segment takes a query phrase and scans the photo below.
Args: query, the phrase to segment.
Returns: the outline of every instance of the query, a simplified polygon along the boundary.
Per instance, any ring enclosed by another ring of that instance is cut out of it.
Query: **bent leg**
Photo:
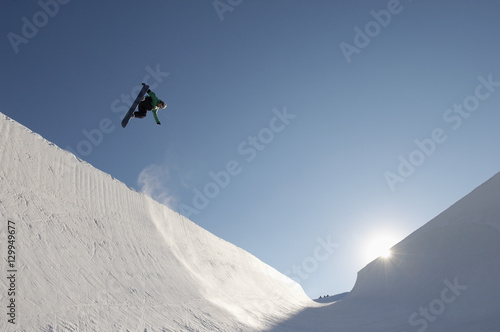
[[[142,118],[146,117],[147,111],[142,111],[144,112],[138,111],[137,111],[133,113],[134,117],[137,118]]]
[[[137,118],[142,118],[146,117],[147,111],[147,104],[144,100],[140,102],[138,106],[138,111],[134,112],[134,117]]]

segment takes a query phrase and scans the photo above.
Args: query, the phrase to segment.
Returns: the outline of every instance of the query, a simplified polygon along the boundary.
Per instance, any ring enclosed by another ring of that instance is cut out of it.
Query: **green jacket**
[[[158,125],[160,122],[158,118],[157,114],[159,107],[158,108],[159,100],[155,93],[151,91],[148,92],[148,93],[152,100],[151,100],[153,108],[152,111],[155,120]]]

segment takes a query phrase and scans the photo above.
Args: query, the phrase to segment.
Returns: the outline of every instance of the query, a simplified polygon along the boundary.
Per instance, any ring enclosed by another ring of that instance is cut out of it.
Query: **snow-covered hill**
[[[77,159],[14,121],[0,114],[0,177],[1,185],[0,202],[2,255],[0,301],[3,309],[0,321],[0,330],[35,331],[160,331],[242,331],[263,330],[292,315],[310,301],[297,284],[245,251],[213,235],[186,219],[142,194],[132,190],[110,176]],[[8,221],[13,222],[15,234],[15,296],[8,296],[7,247]],[[7,322],[7,305],[11,298],[15,301],[15,325]]]
[[[500,331],[500,172],[392,248],[392,257],[388,260],[380,258],[370,263],[358,273],[356,284],[345,299],[325,307],[304,310],[286,322],[282,322],[276,331],[291,331],[400,332],[409,331],[463,332]]]
[[[402,315],[406,320],[400,330],[417,331],[500,331],[500,175],[499,173],[392,248],[394,255],[389,261],[378,260],[373,262],[360,271],[350,297],[352,301],[363,301],[386,302],[396,308],[404,308]]]
[[[296,283],[243,250],[213,235],[162,205],[83,162],[12,120],[0,114],[0,232],[1,254],[0,275],[1,331],[333,331],[399,332],[408,331],[500,331],[500,287],[496,284],[500,278],[500,173],[395,246],[391,260],[376,259],[359,272],[357,282],[348,296],[339,302],[322,304],[310,300]]]

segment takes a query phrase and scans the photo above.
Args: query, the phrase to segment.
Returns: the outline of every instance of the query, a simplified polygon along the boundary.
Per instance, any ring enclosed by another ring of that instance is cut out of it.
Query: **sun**
[[[387,259],[391,257],[392,253],[390,249],[391,248],[387,249],[381,248],[380,255],[378,256],[386,259]]]
[[[393,235],[388,233],[379,233],[371,236],[365,245],[364,254],[364,258],[368,263],[375,259],[380,258],[386,259],[390,259],[393,253],[391,252],[391,248],[400,240]]]

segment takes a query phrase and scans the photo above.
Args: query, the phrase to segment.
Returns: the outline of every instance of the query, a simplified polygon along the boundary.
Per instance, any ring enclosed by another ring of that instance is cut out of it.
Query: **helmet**
[[[160,100],[158,102],[158,106],[159,104],[163,104],[163,107],[159,107],[163,109],[166,108],[167,105],[164,101]]]

